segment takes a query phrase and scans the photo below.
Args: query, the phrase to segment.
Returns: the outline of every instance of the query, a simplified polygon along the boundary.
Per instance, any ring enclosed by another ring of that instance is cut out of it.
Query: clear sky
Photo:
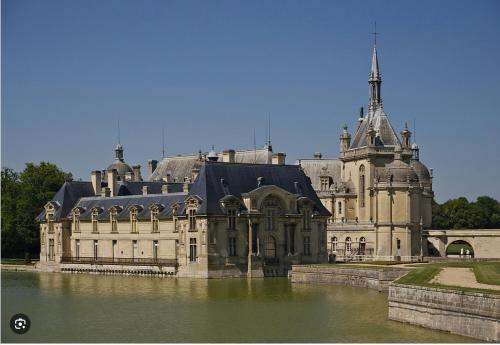
[[[286,152],[288,164],[299,158],[310,158],[315,151],[321,151],[324,157],[338,157],[340,127],[346,122],[353,133],[360,106],[368,103],[367,83],[375,19],[379,33],[377,44],[383,81],[382,94],[386,112],[399,133],[406,120],[412,128],[415,120],[422,161],[434,170],[434,188],[438,202],[462,195],[474,200],[479,194],[500,197],[500,1],[156,1],[96,0],[74,1],[3,0],[2,5],[2,151],[2,166],[22,170],[25,162],[51,161],[78,178],[89,179],[90,170],[103,169],[113,160],[119,118],[126,162],[142,165],[145,176],[148,159],[161,159],[162,126],[166,134],[165,142],[167,155],[208,151],[213,143],[217,150],[252,148],[254,127],[259,147],[264,144],[268,112],[272,118],[272,141],[274,150]]]

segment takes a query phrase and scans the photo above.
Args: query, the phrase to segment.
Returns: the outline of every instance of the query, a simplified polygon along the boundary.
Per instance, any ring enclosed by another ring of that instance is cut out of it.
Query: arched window
[[[352,245],[351,238],[349,237],[347,237],[345,241],[345,247],[346,253],[350,254],[351,252]]]
[[[336,252],[337,251],[337,247],[338,243],[337,237],[332,237],[331,240],[331,248],[332,252]]]
[[[365,237],[361,237],[359,241],[359,255],[365,255],[366,247],[366,239]]]
[[[365,169],[364,165],[361,165],[359,171],[359,199],[360,207],[365,207]]]

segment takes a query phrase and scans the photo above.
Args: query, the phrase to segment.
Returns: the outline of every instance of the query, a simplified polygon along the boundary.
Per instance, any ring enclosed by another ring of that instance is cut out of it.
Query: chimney
[[[149,186],[146,185],[142,187],[142,195],[148,195],[149,193],[149,188],[150,190]]]
[[[322,159],[322,155],[321,152],[315,152],[314,155],[314,159],[317,159],[318,160]]]
[[[167,172],[166,176],[165,176],[161,179],[164,179],[162,180],[168,183],[173,182],[172,178],[169,172],[168,174]]]
[[[91,172],[91,180],[94,192],[94,194],[98,196],[101,195],[101,181],[102,183],[101,175],[101,171],[97,170]]]
[[[272,155],[272,164],[275,165],[284,165],[285,163],[286,154],[284,153],[279,152]]]
[[[235,150],[231,149],[223,151],[223,162],[230,163],[235,163]]]
[[[133,166],[132,166],[134,178],[134,181],[142,181],[141,172],[141,165],[135,165]]]
[[[191,181],[194,181],[197,177],[200,170],[201,169],[195,168],[193,168],[192,171]]]
[[[148,174],[150,178],[151,176],[155,170],[156,170],[158,161],[156,160],[148,160]]]
[[[106,187],[104,187],[101,191],[101,197],[110,197],[110,188]]]
[[[110,169],[108,170],[107,171],[107,179],[108,187],[110,190],[110,196],[113,196],[111,197],[117,196],[118,191],[117,176],[117,170],[115,169]]]
[[[186,181],[185,183],[184,181],[183,187],[183,191],[184,193],[188,193],[190,189],[190,183]]]
[[[164,184],[166,185],[162,185],[162,194],[165,195],[172,193],[172,186],[168,184]]]

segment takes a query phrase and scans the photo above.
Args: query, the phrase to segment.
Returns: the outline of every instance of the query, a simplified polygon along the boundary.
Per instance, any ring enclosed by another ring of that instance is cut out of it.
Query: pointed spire
[[[369,118],[376,109],[380,107],[382,103],[381,96],[381,84],[382,80],[379,67],[377,50],[375,44],[373,48],[372,59],[372,63],[368,81],[369,85],[369,110],[368,112]]]

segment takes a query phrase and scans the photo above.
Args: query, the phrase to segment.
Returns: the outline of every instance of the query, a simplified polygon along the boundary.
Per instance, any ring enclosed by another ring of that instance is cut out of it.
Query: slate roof
[[[164,158],[158,165],[154,172],[150,177],[150,181],[159,181],[169,173],[174,182],[183,182],[185,177],[191,178],[193,168],[198,168],[199,170],[205,161],[200,159],[199,154],[195,154],[191,155],[182,155]],[[272,156],[273,152],[267,146],[263,148],[255,150],[241,150],[235,151],[235,163],[245,163],[268,164],[272,164]],[[223,152],[216,153],[220,162],[222,160]]]
[[[142,195],[142,190],[144,186],[148,186],[149,188],[148,194],[161,194],[162,190],[162,186],[166,184],[165,182],[157,181],[127,181],[119,185],[118,196],[135,195]],[[171,187],[171,192],[183,192],[183,183],[168,183]]]
[[[91,182],[75,181],[67,181],[63,185],[51,200],[59,204],[59,207],[56,211],[54,215],[54,220],[59,220],[63,218],[67,218],[73,207],[81,197],[92,196],[94,195],[94,191]],[[36,220],[40,221],[45,219],[45,209],[37,216]]]
[[[99,220],[109,220],[109,209],[113,206],[117,205],[122,207],[122,211],[117,214],[117,220],[128,220],[130,216],[130,212],[129,207],[135,205],[139,205],[138,219],[150,219],[150,211],[149,207],[154,204],[160,204],[164,208],[159,213],[159,219],[172,217],[172,205],[176,204],[183,204],[188,193],[170,193],[172,194],[140,195],[110,197],[91,197],[81,198],[75,206],[83,208],[85,211],[80,213],[80,220],[91,220],[91,210],[95,207],[101,208],[102,210],[98,217]]]
[[[312,185],[315,190],[321,190],[321,176],[327,176],[332,179],[332,183],[341,181],[341,161],[337,159],[299,159],[295,164],[300,166],[304,172],[311,180]]]
[[[401,143],[398,137],[382,107],[378,107],[373,114],[368,113],[359,126],[357,131],[351,144],[351,149],[367,146],[366,132],[370,123],[372,124],[376,133],[376,140],[375,142],[376,146],[401,146]]]
[[[275,165],[210,162],[206,162],[203,166],[189,193],[190,195],[197,196],[203,200],[198,210],[199,214],[224,214],[225,212],[221,209],[220,200],[227,195],[232,195],[242,200],[241,194],[249,192],[258,187],[258,177],[264,177],[263,185],[275,185],[291,193],[298,194],[309,198],[314,204],[314,211],[321,215],[329,216],[330,214],[327,209],[323,206],[311,185],[311,181],[297,165]]]

